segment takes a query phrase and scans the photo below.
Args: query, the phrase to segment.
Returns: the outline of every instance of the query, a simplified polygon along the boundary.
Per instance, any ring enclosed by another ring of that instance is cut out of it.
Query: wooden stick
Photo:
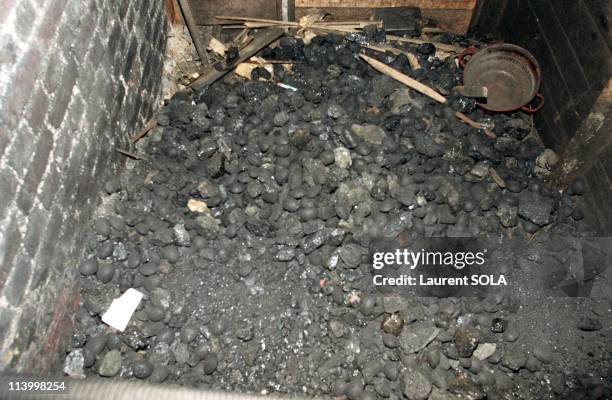
[[[191,87],[196,90],[201,89],[211,84],[233,69],[235,65],[237,65],[253,56],[260,50],[283,35],[283,30],[279,28],[269,28],[257,32],[254,36],[253,40],[246,46],[240,50],[239,57],[234,64],[234,66],[228,67],[224,66],[224,63],[217,63],[206,68],[206,69],[198,79],[191,83]],[[215,66],[216,64],[219,69],[218,70]]]
[[[221,56],[225,56],[225,55],[227,51],[227,46],[223,43],[217,39],[213,37],[211,37],[208,48],[215,53]]]
[[[252,60],[247,60],[243,63],[255,64],[295,64],[298,62],[297,61],[290,60],[292,61],[280,60],[265,60],[265,62],[260,62]]]
[[[429,41],[421,39],[413,38],[407,38],[399,36],[393,35],[386,35],[387,39],[395,41],[417,44],[431,43],[438,49],[443,50],[448,52],[459,53],[465,50],[463,47],[436,42]]]
[[[205,46],[201,42],[198,33],[197,28],[188,0],[178,0],[180,8],[183,14],[189,32],[194,43],[195,48],[197,53],[199,57],[202,62],[204,61],[205,51]]]
[[[491,177],[496,184],[501,188],[505,188],[506,186],[506,184],[504,180],[502,179],[494,168],[490,168],[489,171]]]
[[[280,24],[275,24],[255,22],[250,22],[246,21],[241,25],[224,25],[221,29],[234,29],[249,28],[253,29],[271,27],[294,28],[312,29],[333,30],[344,32],[357,32],[364,27],[358,24],[348,25],[338,25],[324,24],[315,23],[311,25],[303,25],[305,26],[291,24],[291,23]]]
[[[371,57],[361,54],[359,55],[363,59],[380,72],[391,77],[392,78],[421,93],[442,104],[446,104],[446,98],[428,86],[423,84],[385,64]],[[454,113],[458,119],[477,129],[482,129],[486,135],[492,138],[497,137],[494,133],[477,122],[472,120],[464,114],[459,112]]]
[[[381,72],[393,78],[411,88],[421,93],[442,104],[446,103],[446,98],[427,86],[377,60],[364,54],[360,54],[361,59],[362,58],[376,69]]]
[[[418,70],[422,68],[418,59],[414,54],[408,52],[407,51],[406,56],[413,71],[414,70]]]
[[[326,32],[335,31],[345,33],[357,32],[365,26],[374,24],[378,26],[382,26],[382,21],[314,21],[310,23],[287,21],[247,17],[216,16],[217,19],[242,22],[244,27],[253,28],[276,27],[310,29]],[[223,29],[236,29],[240,25],[229,25]]]
[[[422,33],[435,33],[433,34],[441,33],[445,33],[448,31],[445,31],[439,28],[429,27],[425,27],[421,29]]]
[[[138,160],[146,160],[147,158],[145,156],[133,153],[130,152],[116,147],[115,149],[120,153],[131,158]]]
[[[246,17],[224,16],[216,16],[217,19],[227,20],[231,21],[252,22],[280,25],[288,25],[297,27],[301,26],[299,22],[291,21],[285,21],[279,20],[258,18]],[[363,27],[370,25],[375,25],[382,26],[382,20],[371,21],[357,20],[355,21],[317,21],[313,24],[322,25],[340,26],[345,25],[355,25]]]
[[[467,124],[477,129],[479,129],[483,130],[486,135],[491,138],[494,139],[497,137],[494,132],[487,128],[481,124],[471,119],[467,116],[464,114],[460,112],[456,112],[455,114],[457,118],[458,118]]]
[[[292,25],[288,25],[284,26],[279,24],[257,23],[253,22],[254,23],[247,22],[246,23],[237,25],[222,25],[221,29],[226,30],[241,29],[245,29],[245,27],[251,29],[258,29],[263,28],[278,27],[282,28],[287,27],[293,27]]]
[[[139,132],[134,135],[131,139],[132,143],[134,143],[144,136],[152,129],[157,126],[157,122],[155,118],[153,118],[147,122],[141,129]]]
[[[269,19],[256,18],[248,17],[223,16],[216,16],[217,19],[227,20],[234,21],[242,21],[257,22],[277,24],[279,23],[282,24],[291,24],[297,26],[297,22],[288,21],[284,21]]]

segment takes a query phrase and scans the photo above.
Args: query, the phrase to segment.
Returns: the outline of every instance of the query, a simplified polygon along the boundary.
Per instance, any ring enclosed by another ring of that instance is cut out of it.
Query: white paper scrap
[[[135,289],[130,288],[118,298],[114,299],[108,309],[102,317],[102,321],[112,327],[122,332],[125,330],[133,314],[134,313],[143,297],[143,294]]]

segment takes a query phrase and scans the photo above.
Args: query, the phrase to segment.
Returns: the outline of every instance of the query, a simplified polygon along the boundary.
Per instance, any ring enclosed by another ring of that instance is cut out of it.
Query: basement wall
[[[588,209],[602,234],[612,235],[612,203],[609,199],[612,195],[612,25],[612,3],[608,0],[480,0],[476,9],[470,31],[475,37],[491,33],[498,39],[517,44],[529,50],[539,61],[543,77],[541,92],[547,100],[544,108],[533,117],[539,132],[548,147],[552,147],[561,157],[560,166],[554,179],[556,184],[564,188],[580,175],[586,176],[589,188],[587,192]]]
[[[69,340],[79,301],[74,283],[85,231],[103,184],[122,167],[124,159],[114,148],[129,149],[129,137],[152,116],[160,98],[160,81],[166,38],[166,26],[163,0],[3,0],[0,6],[0,371],[6,369],[44,373],[61,370],[58,363],[65,342]]]

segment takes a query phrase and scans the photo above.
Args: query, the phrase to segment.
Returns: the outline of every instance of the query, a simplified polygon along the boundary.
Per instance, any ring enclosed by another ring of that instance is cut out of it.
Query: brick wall
[[[97,195],[107,179],[118,172],[123,160],[114,147],[128,148],[128,137],[150,118],[160,97],[161,74],[166,37],[166,25],[163,0],[1,0],[0,5],[0,368],[47,373],[53,370],[65,341],[69,339],[72,318],[78,306],[78,292],[73,285],[77,262],[83,245],[83,234],[96,203]]]

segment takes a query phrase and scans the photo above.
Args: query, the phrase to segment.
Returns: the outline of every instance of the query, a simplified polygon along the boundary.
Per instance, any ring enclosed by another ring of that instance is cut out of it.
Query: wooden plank
[[[591,168],[591,164],[596,160],[603,151],[612,145],[612,79],[610,79],[607,85],[598,98],[589,114],[570,142],[565,146],[565,150],[561,155],[561,162],[560,167],[556,172],[553,180],[562,185],[572,181],[577,175],[583,174]]]
[[[548,114],[547,118],[557,128],[550,132],[543,132],[543,137],[548,145],[553,145],[556,141],[556,150],[560,150],[560,146],[569,141],[569,133],[565,127],[565,120],[569,117],[560,112],[563,106],[571,103],[568,90],[559,69],[542,33],[538,26],[537,18],[530,9],[526,1],[510,0],[504,21],[500,27],[500,34],[511,43],[516,43],[531,52],[538,61],[542,70],[543,80],[540,90],[546,98],[546,104],[540,112]],[[515,26],[523,27],[517,30]],[[549,135],[555,135],[554,139]]]
[[[473,10],[469,9],[436,9],[432,8],[430,9],[421,9],[422,16],[427,19],[430,19],[436,21],[438,27],[443,30],[450,32],[461,34],[467,33],[472,17]]]
[[[219,15],[238,16],[260,18],[266,18],[277,19],[281,17],[280,12],[277,8],[277,2],[268,0],[250,0],[247,2],[240,0],[190,0],[191,7],[193,12],[195,21],[199,25],[207,25],[220,23],[214,16]]]
[[[550,114],[543,109],[534,115],[534,123],[538,131],[538,135],[542,138],[546,146],[551,148],[559,154],[561,153],[563,149],[557,136],[551,132],[555,132],[555,126],[551,120]]]
[[[360,54],[359,56],[375,68],[375,69],[384,74],[425,95],[438,102],[443,104],[446,102],[446,98],[431,88],[385,64],[375,59],[364,54]]]
[[[536,126],[539,127],[539,134],[546,146],[550,147],[558,153],[562,152],[566,143],[568,142],[568,135],[565,130],[565,128],[561,123],[557,106],[554,101],[548,101],[546,105],[539,112],[535,114],[535,119],[536,123],[539,122]],[[546,85],[544,85],[540,91],[547,99],[552,97]],[[544,120],[544,124],[540,122]]]
[[[473,14],[468,31],[471,36],[480,37],[489,34],[498,35],[498,30],[507,7],[507,0],[478,0],[473,12]]]
[[[332,7],[355,8],[372,8],[395,7],[418,7],[422,9],[457,9],[472,10],[475,6],[477,0],[295,0],[295,8],[327,8]]]
[[[277,12],[279,19],[291,21],[295,20],[295,0],[277,0]],[[285,11],[283,8],[283,4],[286,9]]]
[[[427,9],[421,9],[422,16],[427,19],[435,20],[440,28],[447,31],[462,34],[466,33],[469,26],[472,15],[472,11],[463,9],[449,10]],[[332,15],[336,20],[367,19],[371,19],[373,13],[372,8],[363,7],[359,8],[335,7],[316,8],[312,7],[296,7],[295,12],[296,20],[302,16],[313,13],[326,12]]]
[[[182,12],[183,19],[186,23],[189,32],[197,53],[200,59],[203,63],[205,59],[205,54],[206,48],[201,39],[199,35],[190,4],[190,0],[178,0],[179,5]]]
[[[173,25],[180,24],[184,24],[184,22],[179,9],[178,0],[165,0],[164,3],[165,5],[166,17],[169,23]]]
[[[606,83],[612,69],[612,56],[608,47],[599,29],[593,20],[590,13],[586,7],[582,0],[556,0],[551,2],[553,14],[557,17],[564,28],[568,38],[579,60],[581,66],[591,86],[593,92],[597,92],[601,90]]]
[[[200,77],[190,85],[193,89],[198,90],[210,85],[230,71],[237,65],[254,55],[266,46],[278,38],[283,35],[283,30],[279,28],[267,28],[258,31],[252,41],[240,51],[240,55],[231,68],[219,70],[219,66],[223,63],[217,63],[206,68]]]
[[[555,15],[549,11],[552,7],[549,0],[539,0],[535,1],[531,0],[529,3],[533,11],[538,17],[538,23],[544,35],[561,73],[565,82],[581,116],[585,116],[590,108],[591,104],[585,107],[580,107],[580,103],[576,102],[577,99],[582,97],[584,93],[592,95],[590,86],[573,49],[558,19],[549,17]]]
[[[598,27],[609,49],[612,50],[612,25],[612,1],[608,0],[583,0],[595,23]]]

